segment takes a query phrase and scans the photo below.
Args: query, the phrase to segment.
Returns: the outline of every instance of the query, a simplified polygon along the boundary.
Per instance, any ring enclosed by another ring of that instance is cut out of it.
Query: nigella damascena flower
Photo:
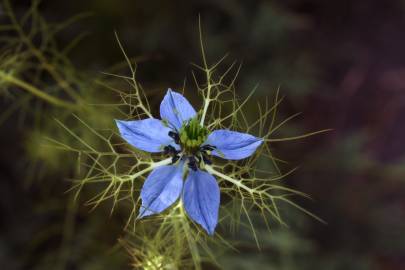
[[[189,217],[204,228],[209,234],[213,235],[218,219],[218,213],[220,202],[220,190],[215,178],[203,169],[205,164],[211,164],[210,157],[212,155],[230,160],[239,160],[251,156],[264,140],[248,134],[223,129],[210,131],[199,123],[197,113],[184,96],[169,89],[160,105],[160,115],[162,120],[152,118],[134,121],[116,121],[121,135],[129,144],[141,150],[153,153],[162,152],[167,155],[171,155],[171,165],[163,165],[154,169],[147,178],[142,188],[141,193],[142,204],[140,209],[139,218],[160,213],[169,207],[181,197],[182,203]]]

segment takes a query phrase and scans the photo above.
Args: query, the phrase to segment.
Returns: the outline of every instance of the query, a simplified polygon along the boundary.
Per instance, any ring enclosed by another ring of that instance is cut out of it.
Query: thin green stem
[[[66,108],[73,110],[77,108],[76,105],[70,102],[67,102],[55,97],[48,94],[32,85],[25,82],[13,76],[2,71],[0,71],[0,79],[19,87],[24,90],[53,105]]]
[[[9,1],[10,0],[4,0],[4,6],[11,21],[14,27],[20,38],[29,48],[34,56],[41,62],[43,67],[45,68],[58,84],[62,88],[64,89],[67,94],[73,98],[76,102],[81,102],[81,98],[64,78],[59,73],[54,66],[50,64],[44,55],[33,43],[31,39],[26,35],[16,17]]]
[[[207,84],[207,96],[204,97],[204,105],[200,122],[200,125],[204,125],[205,118],[208,110],[209,105],[211,101],[210,94],[211,96],[211,90],[212,86],[211,81],[211,71],[208,67],[205,53],[203,41],[202,36],[201,19],[199,16],[199,26],[200,44],[204,67],[204,71],[206,72]]]
[[[132,181],[136,179],[137,177],[141,176],[146,173],[152,170],[157,167],[170,164],[171,162],[172,164],[172,158],[166,158],[168,159],[160,160],[162,161],[152,163],[150,166],[132,175],[131,174],[130,180]]]
[[[323,130],[316,131],[314,132],[308,133],[301,135],[291,137],[281,138],[265,139],[266,142],[279,142],[295,140],[301,139],[315,135],[326,132],[334,130],[332,129],[325,129]]]
[[[205,169],[210,173],[219,177],[220,177],[225,180],[230,182],[235,185],[249,192],[249,193],[253,193],[253,189],[252,189],[245,185],[240,182],[242,181],[239,181],[228,176],[222,173],[217,171],[210,166],[209,165],[205,165]]]
[[[200,125],[203,126],[210,102],[211,102],[211,97],[210,99],[212,85],[210,81],[211,81],[210,74],[210,70],[206,70],[207,82],[208,83],[207,88],[207,95],[208,96],[204,97],[204,106],[202,112],[201,120],[200,121]]]

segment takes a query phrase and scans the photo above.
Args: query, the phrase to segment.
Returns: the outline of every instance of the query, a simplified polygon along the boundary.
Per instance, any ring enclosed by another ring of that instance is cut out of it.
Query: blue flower
[[[121,136],[131,145],[141,150],[153,153],[161,153],[172,156],[171,165],[163,165],[156,168],[152,171],[145,181],[141,191],[142,204],[140,209],[139,218],[160,213],[169,207],[181,197],[182,202],[186,212],[190,218],[200,225],[212,236],[218,221],[218,213],[220,202],[220,190],[215,178],[204,170],[204,164],[211,164],[210,155],[230,160],[238,160],[251,156],[264,140],[248,134],[222,129],[209,132],[206,127],[201,126],[197,118],[197,113],[184,96],[169,89],[160,105],[160,112],[161,120],[153,118],[134,121],[116,121]]]

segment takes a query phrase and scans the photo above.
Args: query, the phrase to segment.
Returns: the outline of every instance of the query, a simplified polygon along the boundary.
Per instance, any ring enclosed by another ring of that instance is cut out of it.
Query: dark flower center
[[[206,164],[211,164],[209,156],[210,152],[216,148],[214,146],[208,145],[200,146],[206,141],[208,134],[208,129],[200,125],[200,124],[197,118],[192,118],[189,122],[182,126],[178,134],[172,130],[167,134],[173,139],[175,143],[181,146],[181,151],[177,151],[174,147],[169,145],[165,147],[165,154],[168,154],[172,156],[172,163],[175,163],[180,157],[187,162],[189,168],[195,171],[199,168],[202,162]]]

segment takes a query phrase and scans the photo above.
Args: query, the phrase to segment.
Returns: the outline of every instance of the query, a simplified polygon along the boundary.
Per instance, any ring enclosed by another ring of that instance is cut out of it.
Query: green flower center
[[[181,145],[184,150],[188,153],[193,154],[197,151],[198,151],[201,144],[204,143],[207,138],[208,134],[208,129],[200,125],[200,124],[197,118],[193,118],[187,123],[182,126],[179,132],[180,142]]]

